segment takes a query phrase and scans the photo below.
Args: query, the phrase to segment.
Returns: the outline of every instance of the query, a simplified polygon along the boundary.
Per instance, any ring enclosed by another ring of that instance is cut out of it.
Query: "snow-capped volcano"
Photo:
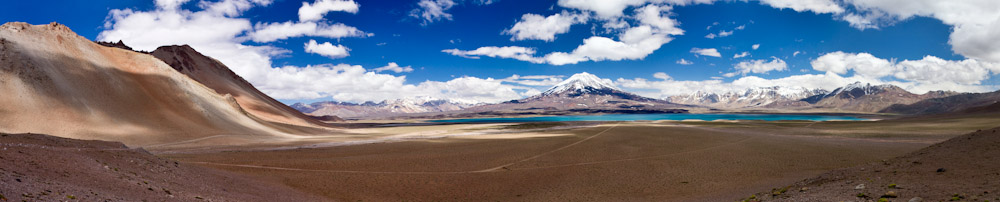
[[[602,79],[592,74],[586,72],[582,72],[573,75],[569,78],[550,88],[541,94],[542,96],[549,95],[568,94],[573,94],[602,93],[606,93],[610,91],[622,91],[615,87],[610,80]]]
[[[662,100],[645,97],[628,92],[615,87],[611,80],[601,78],[589,73],[584,72],[575,74],[558,84],[550,88],[541,94],[522,99],[509,101],[501,104],[478,107],[482,109],[496,110],[542,108],[563,110],[568,109],[610,109],[621,110],[672,109],[684,106],[675,104]]]

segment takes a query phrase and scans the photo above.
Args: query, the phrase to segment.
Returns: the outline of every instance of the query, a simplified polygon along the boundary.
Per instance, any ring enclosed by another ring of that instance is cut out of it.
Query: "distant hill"
[[[899,87],[891,84],[875,85],[857,82],[837,89],[829,93],[817,95],[806,98],[801,100],[812,104],[816,108],[827,108],[847,111],[866,112],[878,112],[885,108],[895,104],[911,104],[922,100],[947,96],[957,94],[953,92],[933,91],[923,94],[914,94]]]
[[[965,93],[944,97],[928,99],[909,104],[904,104],[892,105],[879,112],[887,113],[908,114],[930,114],[954,112],[966,112],[970,113],[981,112],[995,112],[998,110],[997,103],[1000,102],[1000,91],[986,93]]]
[[[699,91],[691,94],[669,96],[667,100],[678,103],[696,105],[724,109],[772,109],[796,111],[829,111],[852,112],[877,112],[895,104],[908,104],[927,99],[943,97],[958,94],[954,92],[940,91],[933,91],[923,94],[914,94],[892,84],[874,85],[866,83],[856,82],[830,91],[819,89],[812,89],[776,86],[772,87],[752,88],[739,92],[727,92],[723,93],[703,92]]]

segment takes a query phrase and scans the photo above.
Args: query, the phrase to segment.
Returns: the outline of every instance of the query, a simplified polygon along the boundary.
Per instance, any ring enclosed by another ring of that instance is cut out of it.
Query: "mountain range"
[[[543,113],[547,114],[600,112],[623,113],[641,113],[680,112],[676,109],[693,106],[672,103],[668,101],[641,96],[620,89],[614,86],[610,80],[600,78],[587,72],[575,74],[558,84],[535,96],[493,104],[470,104],[440,99],[424,98],[389,100],[377,103],[369,102],[359,104],[340,102],[319,102],[310,104],[298,103],[292,105],[293,108],[314,116],[332,115],[347,118],[372,118],[398,116],[452,115],[457,114],[474,114],[479,113],[487,115],[508,114],[534,114]]]
[[[875,85],[857,82],[829,91],[821,89],[810,89],[799,87],[767,87],[751,88],[740,91],[719,93],[700,91],[689,94],[669,96],[663,99],[650,98],[628,92],[617,87],[609,80],[600,78],[595,75],[584,72],[574,75],[558,84],[535,96],[493,104],[465,104],[429,98],[405,100],[384,101],[379,103],[371,102],[360,104],[337,102],[322,102],[310,104],[297,103],[292,107],[312,115],[331,115],[361,119],[380,117],[426,115],[438,115],[432,118],[450,117],[455,114],[501,115],[506,114],[559,114],[552,111],[567,111],[605,113],[664,113],[679,109],[708,111],[713,110],[754,110],[794,112],[879,113],[893,113],[906,105],[930,99],[961,95],[961,93],[946,91],[932,91],[922,94],[915,94],[890,84]],[[893,110],[886,111],[889,106],[895,106]],[[489,112],[508,112],[506,113],[487,113]]]
[[[315,116],[335,116],[345,118],[358,118],[387,117],[419,113],[445,112],[462,110],[477,105],[434,98],[423,97],[419,98],[388,100],[376,103],[374,102],[367,102],[358,104],[354,103],[329,101],[312,103],[310,104],[298,103],[291,105],[291,107],[302,112]]]
[[[718,93],[712,92],[699,91],[689,94],[670,96],[664,99],[671,102],[725,109],[758,107],[773,106],[780,106],[780,103],[785,103],[798,101],[812,96],[826,94],[830,92],[820,89],[808,89],[800,87],[785,87],[775,86],[769,87],[749,88],[742,91]]]

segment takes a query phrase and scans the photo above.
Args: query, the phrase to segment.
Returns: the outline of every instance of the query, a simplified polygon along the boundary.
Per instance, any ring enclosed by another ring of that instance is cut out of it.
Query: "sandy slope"
[[[275,124],[267,123],[243,111],[232,96],[222,95],[177,71],[153,56],[120,49],[101,46],[77,35],[65,26],[54,23],[47,25],[29,25],[25,23],[8,23],[0,27],[0,94],[0,132],[17,133],[25,132],[42,133],[78,139],[95,139],[120,141],[131,146],[139,146],[172,142],[221,135],[251,136],[256,137],[294,137]]]
[[[189,165],[166,159],[156,157],[141,149],[130,149],[119,143],[112,142],[76,140],[36,134],[0,134],[0,201],[62,201],[67,200],[78,201],[316,201],[323,200],[281,185],[249,178],[245,176]]]
[[[203,55],[187,45],[181,46],[161,46],[151,53],[155,57],[165,62],[178,71],[214,90],[218,93],[232,95],[241,106],[249,113],[264,120],[301,126],[320,127],[326,124],[306,116],[300,112],[273,99],[258,90],[219,61]]]

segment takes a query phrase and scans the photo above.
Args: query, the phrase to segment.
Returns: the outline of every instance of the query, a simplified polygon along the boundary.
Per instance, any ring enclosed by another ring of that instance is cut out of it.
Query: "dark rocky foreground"
[[[900,157],[860,166],[836,170],[800,182],[786,187],[775,188],[770,191],[757,193],[741,200],[746,201],[926,201],[1000,201],[1000,127],[959,136]]]
[[[0,134],[0,201],[203,201],[319,201],[323,199],[313,197],[282,185],[261,181],[240,175],[201,167],[192,166],[155,156],[142,149],[130,149],[121,143],[113,142],[78,140],[35,134]]]

